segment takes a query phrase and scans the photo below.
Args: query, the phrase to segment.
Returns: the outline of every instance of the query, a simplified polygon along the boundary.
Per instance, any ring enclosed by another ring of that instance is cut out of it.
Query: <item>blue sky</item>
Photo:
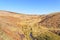
[[[4,10],[16,12],[20,13],[31,14],[45,14],[53,12],[60,12],[60,0],[0,0],[0,10]]]

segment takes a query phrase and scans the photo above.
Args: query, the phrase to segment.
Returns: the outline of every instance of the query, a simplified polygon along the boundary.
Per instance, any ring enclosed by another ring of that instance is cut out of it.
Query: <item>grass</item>
[[[0,26],[1,28],[0,28],[0,38],[2,38],[3,40],[22,40],[22,37],[20,36],[20,34],[23,34],[24,36],[23,40],[60,40],[60,36],[52,32],[50,32],[49,30],[58,30],[58,29],[54,29],[54,28],[47,28],[40,25],[38,25],[39,20],[40,21],[40,19],[33,19],[33,18],[29,19],[29,17],[27,16],[28,17],[28,21],[27,18],[24,19],[24,17],[22,17],[23,19],[21,19],[21,21],[20,21],[20,17],[19,18],[15,18],[12,16],[12,17],[9,17],[7,16],[7,17],[4,16],[4,17],[0,17],[1,20],[0,20],[1,22],[0,22]],[[5,19],[3,20],[3,19]],[[12,17],[13,17],[13,18]],[[11,19],[12,18],[12,19]],[[12,19],[13,19],[13,20]],[[12,21],[11,20],[12,20]],[[60,30],[60,29],[59,30]]]

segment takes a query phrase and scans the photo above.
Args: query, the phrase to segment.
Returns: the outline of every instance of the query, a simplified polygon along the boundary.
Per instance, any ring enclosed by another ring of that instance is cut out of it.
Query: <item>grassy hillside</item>
[[[0,40],[60,40],[60,36],[58,34],[54,33],[56,30],[60,30],[60,29],[55,28],[57,29],[53,28],[52,29],[53,25],[51,28],[49,28],[46,26],[41,25],[44,23],[38,23],[42,21],[43,18],[44,20],[45,16],[35,15],[31,15],[19,14],[12,12],[4,11],[0,11]]]

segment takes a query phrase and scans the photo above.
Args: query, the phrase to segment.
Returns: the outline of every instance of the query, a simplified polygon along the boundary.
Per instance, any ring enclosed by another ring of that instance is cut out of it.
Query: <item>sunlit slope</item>
[[[26,14],[20,14],[18,13],[18,14],[13,12],[9,12],[9,11],[0,11],[0,40],[60,40],[60,36],[54,33],[54,32],[52,32],[53,30],[58,30],[57,28],[56,29],[55,28],[48,28],[46,26],[41,25],[41,23],[38,23],[42,21],[42,20],[45,16],[40,16],[40,15],[26,15]],[[53,26],[52,27],[53,27]],[[60,29],[59,29],[60,30]]]
[[[40,16],[37,16],[37,15],[23,15],[23,14],[17,14],[12,12],[7,12],[7,11],[0,11],[0,38],[1,38],[1,40],[8,40],[9,39],[9,40],[28,40],[28,36],[26,36],[26,33],[30,32],[30,31],[27,31],[31,29],[30,26],[33,25],[33,23],[39,22],[37,20],[39,20],[40,21],[40,19],[39,18]],[[27,29],[29,29],[27,30]],[[25,33],[25,32],[27,32]]]

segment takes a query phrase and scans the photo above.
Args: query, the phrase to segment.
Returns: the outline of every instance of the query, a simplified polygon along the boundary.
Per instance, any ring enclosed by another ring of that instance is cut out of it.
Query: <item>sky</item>
[[[0,10],[4,10],[9,11],[20,13],[27,14],[39,14],[37,15],[42,14],[48,14],[54,12],[60,12],[60,0],[0,0]]]

